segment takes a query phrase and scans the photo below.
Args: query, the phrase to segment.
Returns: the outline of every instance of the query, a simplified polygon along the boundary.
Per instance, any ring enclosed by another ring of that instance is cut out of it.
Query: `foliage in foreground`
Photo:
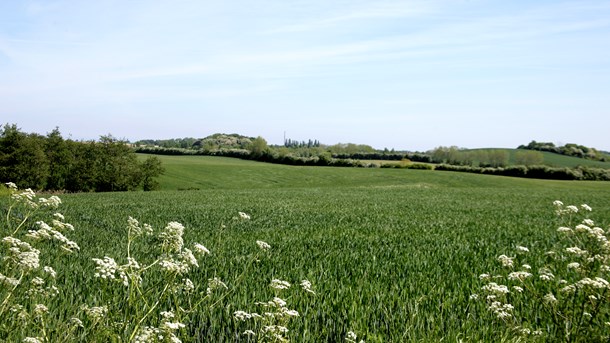
[[[520,336],[529,341],[597,342],[606,341],[610,338],[608,331],[610,324],[610,272],[610,243],[604,230],[588,217],[591,207],[585,204],[579,207],[572,205],[566,206],[560,201],[555,201],[556,213],[561,220],[555,245],[547,251],[517,245],[510,257],[504,253],[496,258],[501,268],[478,276],[483,283],[480,294],[471,294],[471,300],[485,302],[490,315],[510,328],[516,337]]]
[[[29,189],[19,191],[14,183],[8,183],[10,198],[2,233],[0,269],[0,338],[4,341],[20,341],[29,343],[85,341],[90,342],[182,342],[182,339],[200,341],[196,333],[188,331],[189,317],[205,308],[213,309],[240,284],[234,284],[231,290],[218,276],[208,280],[207,287],[193,283],[188,274],[199,267],[202,258],[211,252],[198,242],[187,248],[183,236],[185,227],[177,222],[171,222],[155,236],[151,226],[130,217],[127,224],[127,238],[125,255],[116,259],[112,257],[92,258],[95,265],[95,277],[100,283],[93,305],[85,303],[53,308],[54,300],[61,292],[56,270],[63,269],[58,255],[77,253],[81,248],[63,234],[74,229],[72,225],[64,222],[64,216],[56,211],[50,225],[41,220],[30,226],[33,218],[44,217],[48,209],[56,210],[62,202],[56,195],[46,198],[38,197]],[[261,314],[255,312],[235,311],[234,316],[236,322],[248,321],[243,332],[236,332],[234,339],[257,342],[288,342],[290,320],[299,316],[299,312],[288,308],[287,300],[280,298],[282,292],[291,288],[290,282],[274,278],[269,285],[277,295],[267,302],[255,302],[262,310]],[[260,251],[252,257],[251,266],[269,253],[271,246],[264,241],[256,241]],[[147,256],[135,256],[135,243],[144,243],[156,252]],[[316,295],[309,280],[302,280],[300,284],[304,294]],[[45,265],[41,262],[41,254],[50,254],[56,266]],[[235,220],[249,220],[250,216],[241,211]],[[242,279],[247,270],[237,278]],[[293,292],[291,298],[299,295]]]

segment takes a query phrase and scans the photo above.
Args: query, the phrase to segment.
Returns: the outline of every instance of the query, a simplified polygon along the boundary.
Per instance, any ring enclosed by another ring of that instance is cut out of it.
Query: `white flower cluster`
[[[272,247],[269,244],[263,241],[257,240],[256,243],[260,249],[265,250],[265,251],[270,249]]]
[[[509,257],[505,255],[500,255],[498,258],[498,259],[504,267],[512,267],[514,262],[513,263],[513,258]]]
[[[90,307],[86,305],[85,304],[82,308],[85,314],[89,319],[90,320],[95,322],[100,320],[104,318],[108,312],[108,308],[109,307],[105,306]]]
[[[553,202],[553,204],[556,208],[555,212],[558,216],[571,215],[575,214],[579,212],[579,208],[577,206],[572,205],[564,206],[563,202],[557,200]],[[581,209],[585,211],[592,211],[592,209],[589,205],[585,204],[581,204],[580,209]]]
[[[509,288],[505,285],[500,285],[494,282],[490,282],[489,284],[483,286],[482,289],[483,290],[489,293],[498,294],[505,294],[509,293]]]
[[[138,332],[134,339],[134,343],[153,343],[162,342],[181,343],[181,340],[175,335],[175,331],[184,328],[185,324],[178,322],[169,321],[175,317],[173,312],[169,311],[164,311],[160,313],[162,320],[159,328],[148,326],[142,327]]]
[[[153,231],[152,227],[148,224],[146,224],[140,225],[139,221],[135,219],[130,216],[128,219],[128,230],[134,237],[142,235],[152,235]]]
[[[182,238],[184,231],[184,226],[177,222],[170,222],[159,235],[162,242],[162,247],[165,252],[177,253],[181,251],[184,243]]]
[[[96,269],[94,276],[98,278],[106,279],[111,281],[116,280],[120,282],[125,286],[128,286],[129,284],[128,278],[124,267],[119,266],[113,258],[106,256],[102,259],[95,258],[91,259],[97,264]]]
[[[515,271],[517,272],[512,272],[508,275],[508,279],[511,280],[518,280],[522,281],[532,276],[532,274],[526,271]]]
[[[61,222],[61,221],[55,219],[51,222],[53,223],[53,227],[50,226],[43,221],[35,222],[38,226],[38,230],[29,230],[27,236],[33,239],[38,240],[54,240],[59,242],[62,244],[61,248],[66,251],[70,253],[80,250],[78,244],[70,240],[61,233],[60,230],[74,230],[74,227],[70,224]]]
[[[316,294],[312,289],[312,285],[310,281],[306,280],[302,280],[300,284],[303,290],[310,293],[315,295]]]
[[[277,279],[273,279],[271,282],[270,287],[276,289],[280,290],[287,289],[291,287],[291,285],[289,282]]]
[[[212,293],[218,289],[223,289],[227,290],[228,289],[227,285],[223,282],[217,277],[215,277],[211,279],[208,279],[208,286],[206,292],[207,295],[211,295]]]
[[[494,313],[498,319],[506,320],[512,317],[512,312],[514,308],[514,306],[510,304],[506,303],[504,303],[504,304],[499,301],[492,301],[489,306],[488,309]]]
[[[242,212],[238,212],[239,218],[243,220],[250,220],[251,218],[251,216],[246,213]]]
[[[20,283],[21,282],[17,279],[10,277],[8,277],[0,273],[0,284],[3,284],[8,287],[15,287],[19,285]]]
[[[261,328],[258,333],[248,329],[241,334],[245,336],[254,336],[259,335],[258,340],[266,341],[269,340],[279,342],[287,342],[288,340],[285,336],[288,332],[286,325],[290,319],[300,316],[298,311],[287,308],[287,304],[285,300],[279,297],[275,297],[268,302],[256,302],[255,304],[265,309],[262,314],[245,312],[240,310],[234,312],[234,318],[239,321],[245,321],[251,319],[262,322],[256,326]],[[278,290],[283,290],[292,286],[289,282],[274,278],[270,284],[271,288]],[[316,293],[310,288],[312,287],[311,282],[307,280],[301,280],[301,287],[307,292],[314,294]]]
[[[11,236],[8,236],[3,238],[2,242],[9,245],[9,254],[3,258],[14,264],[15,267],[24,271],[30,271],[39,268],[40,264],[39,258],[40,252],[39,250],[34,248],[28,243]]]
[[[348,331],[345,338],[345,341],[349,343],[357,343],[357,335],[356,333],[352,331]],[[365,342],[364,340],[360,340],[359,343],[363,343]]]

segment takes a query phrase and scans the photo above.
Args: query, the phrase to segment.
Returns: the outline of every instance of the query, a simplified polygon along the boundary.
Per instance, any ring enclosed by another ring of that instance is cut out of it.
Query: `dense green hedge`
[[[435,170],[448,171],[454,171],[475,173],[507,176],[531,178],[542,179],[569,180],[609,181],[610,181],[610,169],[592,168],[581,166],[574,168],[559,168],[539,165],[531,166],[512,166],[501,168],[486,168],[467,166],[460,166],[444,164],[435,166]]]

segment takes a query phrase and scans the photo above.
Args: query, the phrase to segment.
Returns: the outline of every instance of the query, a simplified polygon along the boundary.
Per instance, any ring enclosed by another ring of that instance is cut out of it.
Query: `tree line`
[[[550,152],[570,156],[587,159],[598,161],[610,161],[610,156],[593,148],[571,143],[560,146],[555,146],[555,144],[550,142],[537,142],[534,140],[527,145],[520,145],[517,149],[524,149]]]
[[[99,141],[76,141],[63,138],[57,127],[45,136],[34,133],[24,133],[14,124],[6,124],[0,130],[0,182],[14,182],[20,188],[29,188],[48,191],[88,192],[95,191],[100,192],[104,191],[153,190],[159,186],[155,178],[165,172],[158,157],[149,157],[141,162],[132,148],[124,140],[120,140],[109,135],[100,137]]]

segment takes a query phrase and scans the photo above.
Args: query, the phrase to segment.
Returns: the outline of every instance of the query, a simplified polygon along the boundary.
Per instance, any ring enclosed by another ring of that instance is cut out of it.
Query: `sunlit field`
[[[81,304],[99,305],[103,280],[94,277],[96,263],[91,259],[111,256],[126,264],[127,222],[130,216],[159,230],[174,221],[184,225],[184,242],[200,242],[210,251],[188,275],[196,287],[193,300],[204,296],[210,280],[216,277],[228,286],[202,301],[197,311],[184,316],[185,327],[177,331],[183,341],[209,341],[214,342],[257,341],[257,337],[242,334],[247,330],[257,331],[261,324],[236,318],[235,311],[264,312],[258,304],[279,295],[298,315],[286,322],[288,339],[295,342],[340,342],[350,338],[348,331],[367,342],[456,341],[501,341],[515,338],[514,331],[490,312],[484,302],[473,301],[470,295],[481,293],[480,275],[499,268],[497,258],[500,254],[513,255],[517,245],[546,252],[556,242],[559,223],[552,201],[559,200],[567,204],[587,204],[594,209],[590,216],[607,230],[610,219],[610,183],[550,181],[420,170],[368,169],[282,166],[223,158],[194,157],[162,157],[167,173],[160,179],[162,191],[151,192],[70,194],[61,195],[61,212],[76,229],[69,237],[80,245],[80,252],[60,258],[41,254],[44,263],[55,267],[60,294],[48,305],[49,313],[68,320]],[[148,260],[154,241],[144,239],[131,244],[132,254]],[[285,280],[293,286],[281,291],[268,287],[273,279]],[[0,338],[15,342],[35,333],[22,331]],[[311,292],[304,292],[300,285],[303,280],[311,281]],[[261,252],[256,240],[268,243],[272,248]],[[61,337],[61,332],[49,332],[50,342]],[[79,331],[80,339],[87,340],[85,332]],[[247,214],[251,219],[240,217],[239,212]]]

